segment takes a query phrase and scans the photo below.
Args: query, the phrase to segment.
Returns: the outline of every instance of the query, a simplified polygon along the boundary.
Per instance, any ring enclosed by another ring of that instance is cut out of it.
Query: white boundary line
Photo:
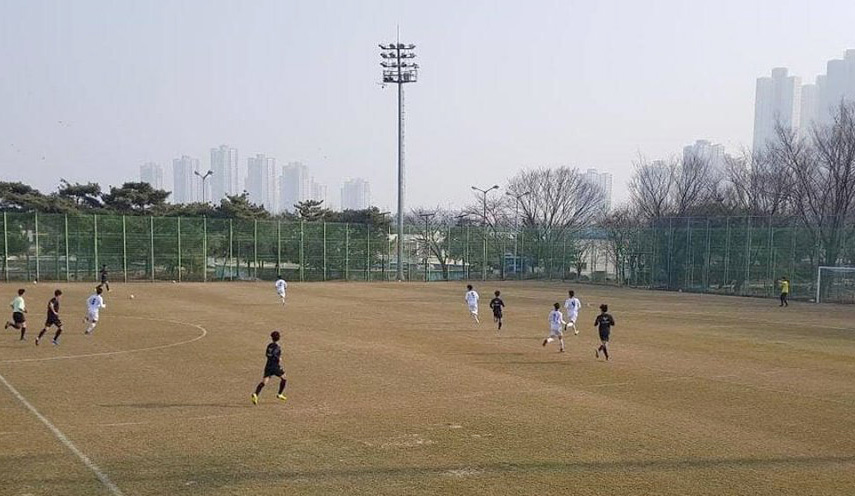
[[[141,317],[122,317],[124,318],[153,321],[158,322],[163,322],[194,327],[201,330],[201,334],[191,339],[179,342],[163,345],[145,348],[126,350],[75,355],[64,355],[51,357],[23,359],[0,360],[0,363],[14,363],[35,362],[57,360],[117,355],[165,349],[191,343],[204,338],[207,334],[208,330],[200,325],[186,322],[164,319]]]
[[[0,374],[0,380],[17,399],[47,427],[62,444],[63,444],[87,466],[96,476],[107,489],[115,496],[124,496],[124,494],[94,462],[93,462],[72,443],[69,439],[31,404],[10,384],[2,374]]]

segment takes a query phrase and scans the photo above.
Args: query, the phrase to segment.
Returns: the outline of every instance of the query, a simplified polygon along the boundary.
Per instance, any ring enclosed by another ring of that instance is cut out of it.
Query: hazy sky
[[[469,186],[501,183],[522,166],[567,165],[613,172],[617,200],[623,198],[631,161],[639,151],[654,158],[679,152],[683,145],[705,137],[735,150],[751,142],[755,78],[783,65],[808,82],[824,70],[826,61],[855,46],[855,1],[718,0],[714,1],[526,1],[430,0],[176,1],[0,0],[0,179],[23,180],[45,191],[54,190],[60,177],[109,185],[138,179],[139,165],[150,160],[161,164],[171,185],[171,159],[185,153],[209,163],[209,148],[224,143],[239,148],[242,172],[248,156],[263,152],[281,162],[303,160],[336,198],[344,177],[364,177],[370,180],[375,203],[387,208],[395,202],[395,88],[381,89],[377,43],[394,40],[396,24],[401,26],[402,41],[417,44],[420,82],[407,87],[407,162],[408,204],[428,206],[469,201]]]

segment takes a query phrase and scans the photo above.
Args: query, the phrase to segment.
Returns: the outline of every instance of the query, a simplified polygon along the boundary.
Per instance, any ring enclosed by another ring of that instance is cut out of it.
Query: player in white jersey
[[[287,283],[280,274],[278,275],[275,284],[276,291],[280,298],[283,305],[285,304],[285,300],[287,287]]]
[[[562,329],[568,324],[563,320],[563,316],[560,310],[560,304],[556,302],[554,305],[554,310],[550,312],[548,319],[550,328],[550,332],[547,338],[545,338],[542,344],[544,347],[549,343],[557,339],[558,339],[560,346],[560,352],[565,352],[565,344]]]
[[[100,309],[106,308],[102,295],[103,289],[99,285],[96,289],[96,293],[90,296],[87,300],[87,314],[84,321],[88,323],[89,325],[85,332],[86,335],[92,334],[98,322]]]
[[[574,291],[570,290],[568,293],[569,297],[565,301],[564,306],[567,316],[567,324],[564,328],[572,327],[574,331],[574,334],[578,335],[579,331],[576,326],[576,322],[578,318],[581,303],[579,299],[574,296]]]
[[[480,323],[478,316],[478,303],[479,297],[478,293],[474,290],[472,285],[467,285],[467,291],[465,295],[465,301],[467,302],[470,313],[476,323]]]

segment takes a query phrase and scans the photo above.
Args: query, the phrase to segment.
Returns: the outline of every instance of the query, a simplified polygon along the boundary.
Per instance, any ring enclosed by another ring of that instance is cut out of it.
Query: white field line
[[[151,347],[126,350],[74,355],[65,355],[41,358],[2,360],[0,363],[14,363],[35,362],[56,360],[82,358],[117,355],[150,351],[165,349],[192,343],[203,338],[207,335],[207,329],[199,325],[191,323],[173,320],[141,317],[123,317],[125,318],[169,323],[194,327],[200,330],[201,334],[185,341]]]
[[[64,445],[91,470],[106,488],[115,496],[123,496],[124,494],[95,463],[74,445],[65,435],[45,417],[16,390],[6,379],[3,375],[0,375],[0,380],[17,399],[50,430],[59,441]]]

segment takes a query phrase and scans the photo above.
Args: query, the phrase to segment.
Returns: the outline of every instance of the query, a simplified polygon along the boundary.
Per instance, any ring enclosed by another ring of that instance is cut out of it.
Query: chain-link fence
[[[794,298],[809,299],[815,297],[817,268],[822,265],[846,265],[855,261],[855,226],[841,227],[835,237],[835,264],[828,264],[828,237],[794,219],[762,217],[661,218],[647,225],[627,228],[599,227],[579,231],[458,226],[406,226],[403,235],[403,273],[406,280],[517,279],[553,279],[622,284],[663,289],[770,297],[778,291],[777,280],[786,275]],[[97,281],[99,268],[105,264],[113,280],[160,280],[193,281],[274,279],[277,274],[296,281],[348,280],[353,281],[395,280],[397,267],[396,246],[399,237],[394,227],[353,224],[205,218],[3,213],[2,280]],[[855,291],[839,290],[839,301],[855,302]]]

